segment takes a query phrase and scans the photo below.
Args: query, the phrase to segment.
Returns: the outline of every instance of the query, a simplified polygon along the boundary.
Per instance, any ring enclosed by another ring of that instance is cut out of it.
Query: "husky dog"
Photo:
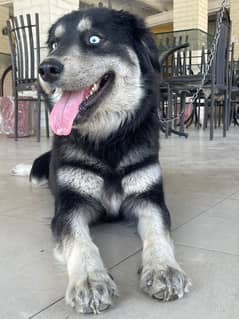
[[[91,239],[89,228],[91,224],[102,221],[117,220],[121,218],[135,219],[143,247],[140,286],[145,293],[158,300],[167,301],[183,297],[190,285],[190,281],[176,260],[170,232],[170,216],[164,198],[161,170],[158,157],[159,147],[159,127],[157,111],[157,72],[159,72],[158,52],[154,41],[142,20],[126,12],[100,8],[93,8],[83,11],[76,11],[62,17],[50,28],[48,42],[49,54],[39,67],[39,79],[41,87],[49,100],[50,122],[54,135],[52,150],[36,159],[33,164],[31,172],[31,182],[43,183],[46,179],[55,198],[55,213],[52,223],[52,230],[57,243],[55,254],[66,266],[69,279],[65,297],[67,303],[81,313],[98,313],[111,306],[113,298],[117,293],[117,287],[104,265],[98,249]]]

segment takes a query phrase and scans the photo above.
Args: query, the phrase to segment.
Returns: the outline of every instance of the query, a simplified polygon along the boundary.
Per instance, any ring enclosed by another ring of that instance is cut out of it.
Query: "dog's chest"
[[[103,192],[102,201],[102,203],[106,210],[107,214],[115,216],[117,216],[122,203],[124,197],[122,193],[118,193],[114,192],[110,194],[107,193],[104,188]]]
[[[62,168],[58,169],[57,174],[57,178],[58,186],[66,188],[72,190],[80,195],[92,198],[98,201],[103,205],[106,210],[107,214],[116,216],[118,213],[123,200],[124,200],[124,195],[122,190],[121,181],[116,174],[111,176],[110,180],[99,175],[94,172],[81,168],[67,167],[69,168]]]

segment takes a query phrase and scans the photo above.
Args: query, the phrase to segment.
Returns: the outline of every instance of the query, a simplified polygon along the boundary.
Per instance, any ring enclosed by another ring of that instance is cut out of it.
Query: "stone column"
[[[232,22],[232,30],[231,41],[235,43],[234,59],[237,60],[239,59],[239,0],[230,0],[230,15]]]
[[[208,28],[208,0],[174,0],[173,7],[173,11],[174,19],[173,17],[174,25],[174,31],[196,28],[201,30],[207,32]],[[234,2],[239,1],[237,0],[233,0]]]

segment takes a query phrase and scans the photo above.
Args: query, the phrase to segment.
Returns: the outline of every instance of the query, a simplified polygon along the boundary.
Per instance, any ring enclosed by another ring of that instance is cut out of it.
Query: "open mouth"
[[[54,106],[51,112],[50,117],[50,122],[53,132],[57,135],[69,135],[71,131],[74,127],[74,122],[79,121],[91,112],[93,111],[100,101],[107,93],[114,80],[114,72],[108,72],[101,77],[98,81],[88,87],[86,87],[77,91],[65,91],[60,99]]]
[[[84,100],[81,103],[79,107],[79,114],[81,115],[85,113],[90,108],[98,102],[100,98],[104,95],[111,84],[113,80],[114,76],[113,72],[108,72],[99,80],[91,86],[90,87],[85,89],[86,93]]]

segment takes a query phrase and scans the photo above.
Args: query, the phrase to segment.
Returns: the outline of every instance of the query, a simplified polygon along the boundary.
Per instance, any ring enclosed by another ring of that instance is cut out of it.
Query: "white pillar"
[[[208,0],[174,0],[173,7],[173,11],[174,19],[173,17],[174,25],[174,31],[196,28],[201,30],[207,32],[208,28]],[[233,1],[237,1],[239,0],[235,0]]]

